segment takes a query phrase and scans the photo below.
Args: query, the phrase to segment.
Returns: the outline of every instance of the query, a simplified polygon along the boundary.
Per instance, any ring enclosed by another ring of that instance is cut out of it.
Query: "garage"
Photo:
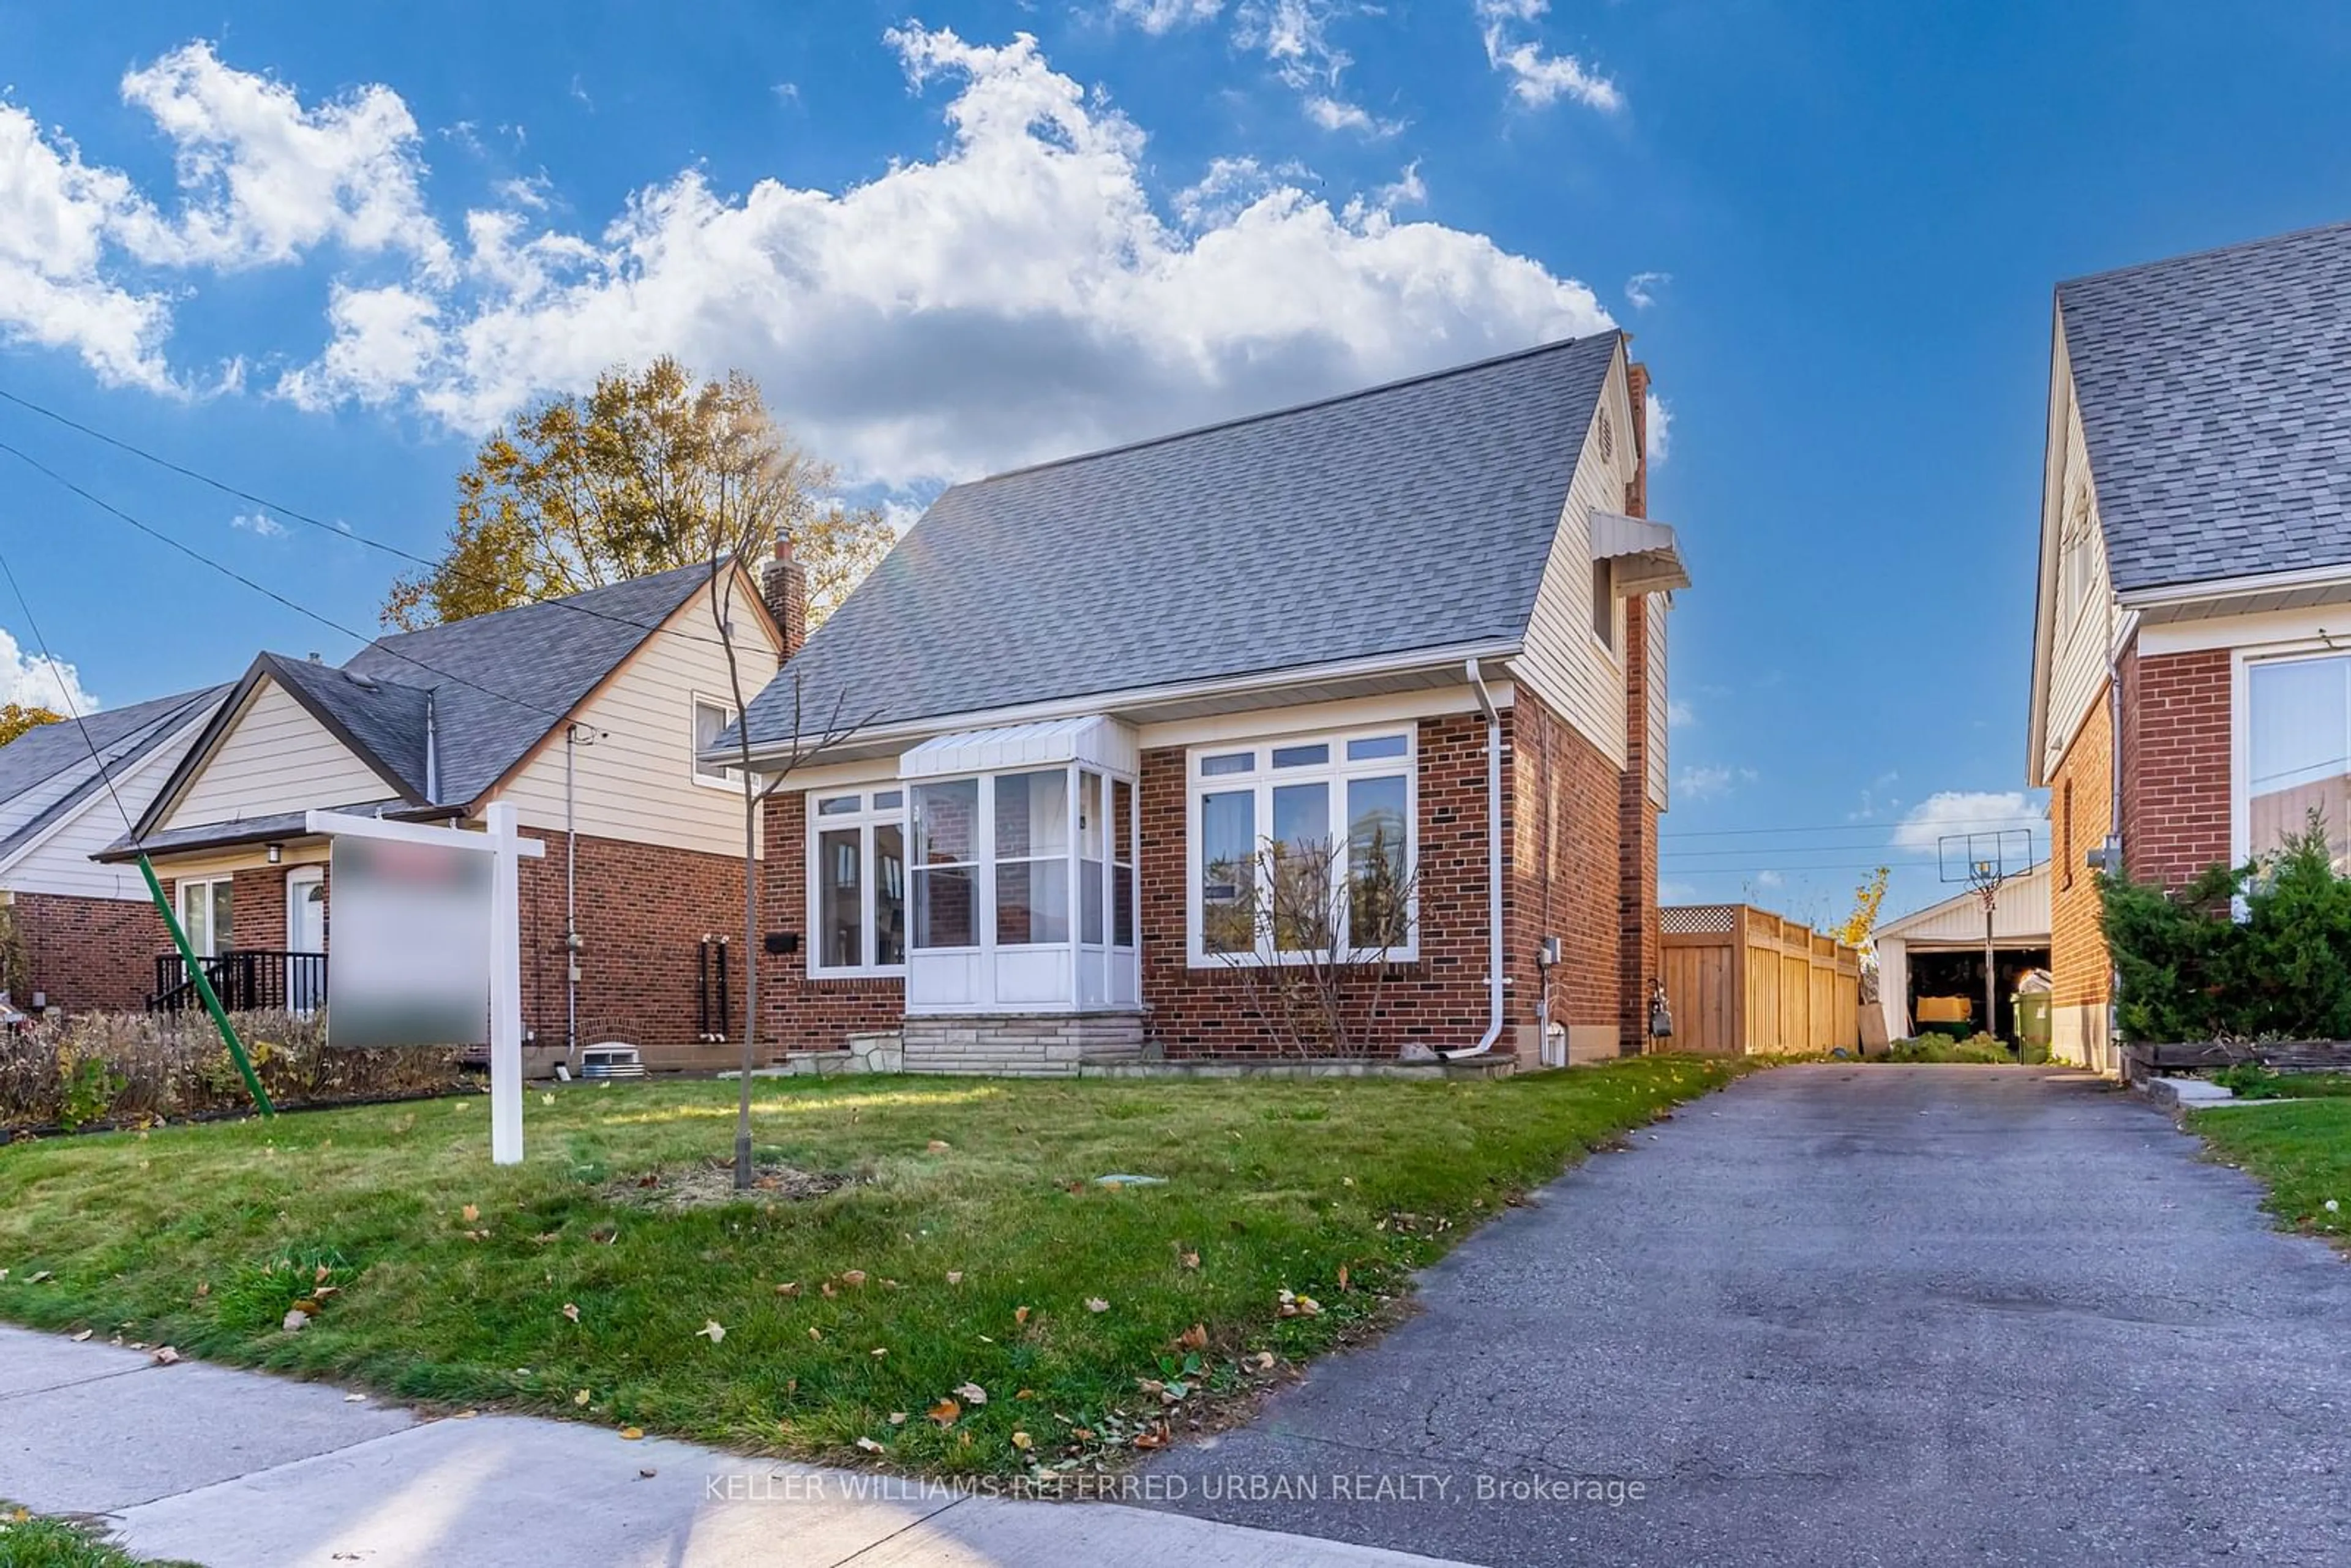
[[[1984,1004],[1986,946],[1985,915],[1981,898],[1971,889],[1877,926],[1873,935],[1879,976],[1879,997],[1890,1037],[1912,1037],[1925,1025],[1960,1022],[1980,1025]],[[1992,1030],[2004,1040],[2015,1040],[2014,995],[2026,975],[2049,968],[2051,942],[2050,872],[2046,862],[2002,885],[1992,915],[1991,942],[1998,1005]]]

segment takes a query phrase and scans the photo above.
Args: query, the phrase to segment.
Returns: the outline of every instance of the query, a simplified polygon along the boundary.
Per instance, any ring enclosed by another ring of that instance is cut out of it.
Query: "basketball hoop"
[[[1986,1010],[1983,1031],[1997,1036],[1997,971],[1995,951],[1995,919],[2000,890],[2004,883],[2032,869],[2036,862],[2031,829],[2015,829],[1987,832],[1945,835],[1938,841],[1938,862],[1945,883],[1964,883],[1975,891],[1982,904],[1985,918],[1984,957]]]

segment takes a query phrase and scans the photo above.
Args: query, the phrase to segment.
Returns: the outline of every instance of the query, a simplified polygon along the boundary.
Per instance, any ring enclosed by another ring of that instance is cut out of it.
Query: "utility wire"
[[[454,684],[469,687],[495,699],[559,720],[567,716],[442,669],[390,646],[384,642],[355,631],[267,587],[148,524],[57,472],[12,444],[0,440],[0,452],[14,457],[70,492],[182,554],[294,612],[329,629],[376,647],[379,651]]]
[[[488,587],[503,587],[478,573],[466,573],[440,561],[305,512],[162,455],[0,387],[1,401],[47,419],[123,453],[215,490],[340,538],[357,543],[432,570],[450,570],[459,577]],[[629,627],[643,633],[657,632],[723,647],[725,640],[656,622],[651,625],[559,597],[526,600],[524,603],[547,604]]]
[[[18,604],[68,714],[80,736],[101,780],[124,825],[126,833],[135,835],[135,829],[85,718],[78,710],[68,683],[57,674],[61,667],[52,654],[29,602],[4,553],[0,551],[0,570]]]
[[[1813,826],[1778,826],[1707,830],[1681,830],[1659,834],[1661,838],[1723,837],[1788,833],[1847,832],[1865,830],[1869,824],[1850,822]],[[2016,831],[2044,831],[2048,825],[2047,818],[2018,814],[1999,817],[1938,820],[1934,825],[1939,827],[2005,827]],[[1887,824],[1889,831],[1897,824]]]

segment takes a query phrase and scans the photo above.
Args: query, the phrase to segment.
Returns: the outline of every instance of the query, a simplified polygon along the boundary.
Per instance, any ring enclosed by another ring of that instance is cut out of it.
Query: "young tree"
[[[43,706],[9,702],[0,706],[0,747],[13,742],[32,729],[62,721],[63,716]]]
[[[836,472],[800,448],[773,417],[755,380],[739,371],[699,384],[686,366],[664,355],[641,371],[609,370],[587,395],[551,397],[487,439],[459,479],[457,517],[440,564],[393,583],[381,612],[386,623],[413,629],[709,560],[719,514],[760,530],[748,543],[748,559],[761,559],[778,536],[789,539],[809,576],[810,625],[820,622],[890,548],[893,533],[878,509],[846,507],[830,497]]]

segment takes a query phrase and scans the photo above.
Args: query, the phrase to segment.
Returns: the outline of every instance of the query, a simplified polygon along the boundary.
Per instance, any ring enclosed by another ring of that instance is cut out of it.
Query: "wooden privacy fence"
[[[1662,972],[1676,1030],[1667,1049],[1713,1054],[1797,1053],[1858,1048],[1859,953],[1807,926],[1744,904],[1670,906],[1660,910]]]

